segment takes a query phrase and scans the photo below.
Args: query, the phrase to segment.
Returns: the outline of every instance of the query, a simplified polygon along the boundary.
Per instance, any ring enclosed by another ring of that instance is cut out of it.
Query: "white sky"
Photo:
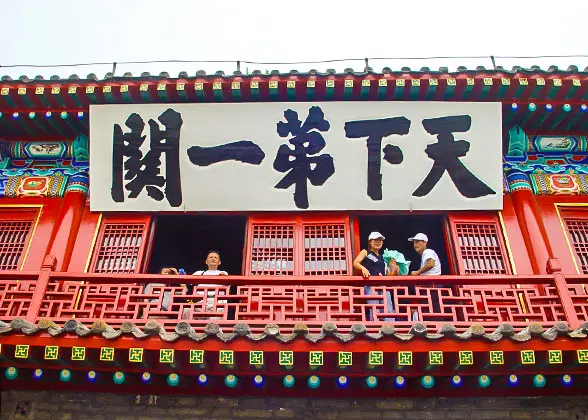
[[[526,1],[426,1],[349,1],[329,2],[320,0],[258,1],[102,0],[98,1],[42,0],[16,1],[0,0],[0,66],[19,64],[57,64],[159,60],[243,60],[263,62],[284,62],[373,57],[586,55],[586,17],[588,13],[588,0],[530,2]],[[168,71],[173,78],[183,69],[192,77],[199,68],[211,73],[219,69],[231,74],[236,68],[236,63],[163,63],[159,64],[119,65],[115,74]],[[490,58],[477,59],[403,60],[370,60],[370,66],[379,72],[385,65],[397,70],[406,65],[416,70],[424,65],[434,69],[444,65],[454,70],[458,65],[491,67]],[[63,78],[75,73],[83,77],[92,72],[102,78],[112,65],[68,68],[0,68],[0,74],[15,77],[25,74],[30,77],[40,74],[47,78],[55,73]],[[588,57],[534,59],[497,59],[497,64],[510,69],[514,64],[526,67],[537,64],[545,69],[553,63],[563,69],[573,63],[583,70],[588,64]],[[363,61],[325,64],[265,65],[242,64],[242,69],[279,70],[283,71],[333,68],[340,72],[349,67],[362,71]]]

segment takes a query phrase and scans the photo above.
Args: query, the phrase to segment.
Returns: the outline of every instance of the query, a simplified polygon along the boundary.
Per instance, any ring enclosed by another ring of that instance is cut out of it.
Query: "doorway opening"
[[[412,244],[408,239],[418,233],[425,233],[428,238],[428,248],[433,249],[439,257],[442,268],[442,274],[450,274],[451,270],[448,261],[444,232],[444,216],[440,214],[414,215],[366,215],[358,216],[360,239],[359,249],[366,249],[370,232],[376,231],[381,233],[385,238],[383,249],[395,250],[401,252],[407,260],[411,261],[409,271],[420,269],[420,257],[415,251]]]
[[[206,269],[205,260],[209,251],[214,250],[220,252],[221,262],[220,270],[226,271],[231,275],[242,275],[243,251],[245,238],[246,216],[232,215],[164,215],[157,216],[155,232],[149,266],[149,273],[158,273],[162,267],[174,267],[178,269],[183,268],[187,274]]]

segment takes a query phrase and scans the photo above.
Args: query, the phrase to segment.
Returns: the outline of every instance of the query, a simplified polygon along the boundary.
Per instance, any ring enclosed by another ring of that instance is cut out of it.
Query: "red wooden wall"
[[[2,198],[0,202],[0,211],[14,211],[19,209],[38,212],[34,225],[34,234],[27,246],[26,256],[22,265],[22,270],[38,270],[44,257],[52,247],[56,247],[55,241],[64,240],[57,235],[58,221],[61,216],[64,200],[56,199],[34,198],[12,199]],[[578,274],[578,263],[566,232],[564,217],[573,211],[576,216],[588,215],[588,196],[537,196],[536,199],[554,257],[559,258],[564,274]],[[449,219],[455,221],[492,223],[503,235],[499,246],[508,253],[507,270],[513,274],[532,274],[531,262],[516,213],[510,195],[505,195],[504,200],[504,210],[498,214],[490,212],[456,213],[451,215]],[[82,272],[91,269],[93,251],[99,246],[100,226],[110,222],[123,223],[138,223],[149,227],[150,216],[139,214],[116,215],[91,213],[87,205],[81,207],[80,225],[76,235],[70,262],[67,271]],[[358,225],[356,220],[344,217],[337,219],[351,229],[345,236],[346,244],[352,244],[351,253],[356,255],[357,229]],[[459,260],[459,250],[454,249],[451,259],[455,259],[457,266],[462,268],[454,273],[463,273],[463,266]],[[334,218],[327,214],[315,219],[311,224],[326,222],[325,217],[333,223]],[[138,264],[143,267],[147,261],[148,255]],[[455,225],[450,225],[455,243]],[[302,233],[301,240],[305,241]]]

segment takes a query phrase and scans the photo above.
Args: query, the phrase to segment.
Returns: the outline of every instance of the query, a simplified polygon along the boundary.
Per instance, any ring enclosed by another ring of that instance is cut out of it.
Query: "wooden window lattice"
[[[294,225],[283,225],[273,224],[269,225],[255,224],[252,228],[252,234],[253,238],[251,264],[251,274],[256,275],[292,275],[294,272]]]
[[[347,253],[344,224],[327,224],[323,225],[304,225],[304,273],[310,275],[322,275],[326,274],[335,275],[343,275],[348,274],[347,265]]]
[[[99,247],[95,252],[91,271],[97,273],[136,273],[140,268],[140,263],[142,259],[143,246],[147,225],[144,223],[105,223],[98,238],[97,244]]]
[[[30,220],[0,220],[0,270],[14,270],[18,269],[21,263],[26,247],[28,243],[33,224],[32,215]],[[5,218],[0,213],[0,219]]]
[[[588,274],[588,213],[585,218],[573,217],[564,217],[569,239],[572,247],[574,251],[582,273],[584,274]]]
[[[326,219],[318,221],[310,217],[297,216],[280,220],[275,219],[261,220],[254,218],[250,219],[249,228],[249,237],[247,253],[246,274],[251,275],[344,275],[350,273],[350,254],[351,250],[349,237],[350,233],[348,218],[343,221]]]
[[[510,268],[506,251],[498,222],[493,220],[459,221],[453,220],[452,223],[454,239],[460,272],[460,274],[511,274]]]

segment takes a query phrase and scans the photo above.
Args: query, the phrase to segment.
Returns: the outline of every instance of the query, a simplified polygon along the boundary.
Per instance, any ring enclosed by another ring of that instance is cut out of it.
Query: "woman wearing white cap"
[[[393,258],[387,268],[381,252],[383,246],[384,236],[378,232],[371,232],[368,238],[368,250],[363,248],[354,260],[353,265],[354,268],[361,271],[363,277],[367,279],[371,276],[399,275],[399,268]],[[386,292],[386,300],[388,312],[394,312],[391,294],[390,292]],[[367,296],[371,294],[371,286],[364,286],[364,292]],[[368,309],[368,317],[372,319],[372,311]],[[375,304],[379,301],[368,301],[369,304]],[[382,312],[380,309],[378,312]]]

